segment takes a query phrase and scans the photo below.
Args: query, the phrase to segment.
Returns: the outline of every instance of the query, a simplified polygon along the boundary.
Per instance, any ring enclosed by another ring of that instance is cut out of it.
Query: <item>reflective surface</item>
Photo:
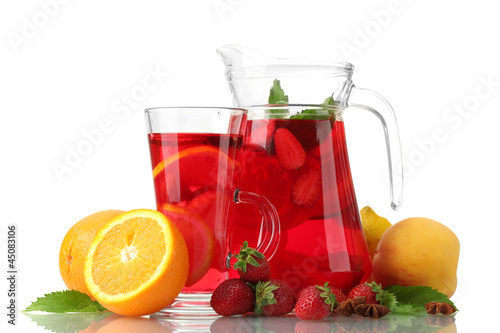
[[[49,332],[48,331],[65,333],[74,332],[106,332],[110,333],[137,332],[247,332],[274,332],[278,333],[301,332],[312,332],[316,333],[329,332],[411,332],[419,333],[434,332],[457,332],[457,316],[431,316],[424,313],[417,316],[409,315],[400,315],[390,314],[380,319],[372,319],[353,316],[348,318],[334,315],[320,321],[302,321],[294,316],[280,317],[258,317],[251,315],[243,317],[221,317],[205,320],[196,320],[186,321],[170,319],[156,319],[144,317],[126,317],[110,313],[68,314],[40,314],[26,313],[22,318],[28,320],[28,316],[40,329],[31,331]],[[480,319],[477,325],[481,325]],[[27,325],[34,327],[31,323]]]

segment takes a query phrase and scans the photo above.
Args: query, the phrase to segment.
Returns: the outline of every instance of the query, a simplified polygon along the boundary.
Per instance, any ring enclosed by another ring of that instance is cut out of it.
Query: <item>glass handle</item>
[[[262,240],[256,249],[265,255],[269,261],[277,251],[280,239],[281,230],[279,217],[275,208],[266,197],[251,192],[243,191],[237,189],[234,193],[234,203],[247,203],[254,204],[258,209],[263,219],[264,231]]]
[[[396,117],[393,109],[389,102],[381,95],[371,90],[357,87],[352,87],[351,94],[349,100],[349,106],[365,110],[374,114],[381,121],[384,131],[386,143],[389,170],[390,192],[391,207],[395,210],[399,209],[402,204],[403,178],[403,164],[402,155],[399,132]]]

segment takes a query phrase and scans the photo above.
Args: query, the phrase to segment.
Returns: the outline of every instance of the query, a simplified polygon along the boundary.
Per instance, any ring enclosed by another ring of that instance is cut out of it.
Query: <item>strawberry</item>
[[[374,291],[375,286],[373,284],[363,283],[365,284],[360,284],[352,288],[347,295],[347,298],[354,299],[352,298],[361,297],[366,297],[366,303],[369,304],[379,304],[380,302],[378,301],[376,295],[377,297],[378,292]]]
[[[304,165],[306,158],[306,154],[300,142],[296,138],[288,129],[284,128],[278,128],[274,134],[275,151],[279,163],[282,168],[286,171],[291,171],[300,169]]]
[[[328,285],[327,281],[324,286],[312,285],[305,288],[299,293],[295,308],[295,313],[297,317],[303,320],[319,320],[324,318],[333,312],[334,307],[336,303],[335,295],[331,293],[331,289]]]
[[[295,293],[288,283],[282,280],[274,279],[265,282],[260,280],[255,287],[255,295],[256,299],[255,304],[255,312],[257,315],[272,316],[279,316],[287,314],[293,310],[296,302],[296,298]]]
[[[260,281],[266,281],[271,279],[271,272],[269,264],[267,260],[263,254],[252,248],[248,247],[248,242],[244,241],[243,245],[240,250],[239,254],[235,256],[238,261],[233,265],[234,269],[237,269],[239,275],[241,279],[252,284],[256,284]]]
[[[215,312],[224,316],[229,316],[241,314],[244,314],[253,310],[255,302],[255,293],[251,286],[241,279],[233,278],[234,279],[229,279],[221,283],[213,292],[210,303]]]
[[[308,208],[313,206],[319,199],[321,195],[322,188],[321,179],[321,174],[320,170],[316,169],[309,169],[297,177],[297,178],[292,186],[291,193],[291,201],[295,204],[302,207]]]
[[[337,304],[346,300],[347,300],[347,297],[342,290],[336,287],[330,286],[331,293],[335,296],[336,303],[335,306],[335,308]]]

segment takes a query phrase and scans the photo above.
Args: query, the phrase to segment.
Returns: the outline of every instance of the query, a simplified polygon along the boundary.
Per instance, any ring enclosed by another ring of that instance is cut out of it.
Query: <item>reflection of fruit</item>
[[[101,328],[113,321],[125,317],[117,314],[115,314],[110,312],[105,318],[91,322],[84,330],[79,331],[79,333],[94,333],[98,332]]]
[[[167,220],[164,215],[156,211],[144,209],[130,211],[117,216],[104,225],[97,233],[91,244],[85,263],[85,282],[91,294],[98,302],[109,310],[122,315],[139,316],[151,314],[160,310],[172,303],[183,287],[187,277],[189,265],[187,247],[181,234],[174,224]]]
[[[232,317],[224,316],[216,319],[210,326],[210,332],[230,333],[235,332],[255,332],[255,327],[251,324],[252,317]],[[257,319],[261,319],[256,317],[255,317]]]
[[[393,225],[386,230],[381,239],[373,258],[373,279],[384,287],[393,284],[407,286],[426,286],[436,289],[451,298],[456,288],[457,282],[456,273],[458,262],[460,244],[458,238],[448,227],[436,221],[426,218],[415,217],[406,219]]]
[[[154,319],[148,318],[143,318],[121,317],[109,323],[101,328],[96,332],[101,333],[133,333],[137,332],[160,333],[171,333],[172,331],[168,328],[163,325],[158,321]]]
[[[94,237],[98,230],[108,221],[124,212],[120,210],[106,210],[89,215],[72,226],[64,238],[60,248],[59,259],[59,267],[62,278],[68,289],[76,290],[91,295],[85,284],[84,271],[85,258]]]
[[[362,221],[363,230],[366,241],[371,258],[372,257],[382,236],[386,229],[390,227],[391,223],[386,219],[376,214],[372,208],[367,206],[360,210],[360,213]]]
[[[290,171],[297,170],[303,166],[306,160],[306,154],[301,144],[292,133],[288,130],[284,128],[279,128],[274,134],[275,145],[276,155],[278,159],[280,166],[286,171]]]
[[[229,173],[231,169],[235,167],[233,160],[226,154],[211,146],[199,146],[186,149],[170,156],[156,165],[153,170],[153,177],[157,177],[162,172],[169,174],[177,174],[182,171],[183,182],[190,187],[194,187],[217,183],[219,171],[225,170]]]
[[[189,253],[189,272],[185,286],[188,287],[196,283],[206,274],[210,267],[214,252],[215,242],[213,232],[201,216],[185,208],[166,203],[161,207],[161,211],[171,221],[175,224],[183,236]]]

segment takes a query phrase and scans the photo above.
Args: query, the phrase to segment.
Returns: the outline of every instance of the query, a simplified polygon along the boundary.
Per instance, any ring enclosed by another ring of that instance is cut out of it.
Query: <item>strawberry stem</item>
[[[255,293],[256,291],[255,300],[255,308],[254,312],[258,315],[262,315],[262,308],[268,305],[277,303],[273,291],[279,289],[279,287],[274,285],[269,281],[265,282],[259,281],[255,287]]]
[[[333,312],[334,308],[335,305],[337,301],[335,296],[331,291],[330,287],[328,287],[328,282],[327,282],[323,285],[325,286],[320,286],[316,285],[316,287],[320,292],[320,297],[324,298],[324,303],[330,305],[330,312]]]
[[[244,241],[239,253],[235,255],[235,258],[239,260],[234,264],[233,269],[239,269],[245,273],[246,273],[247,263],[255,267],[259,267],[260,265],[254,257],[260,258],[264,258],[264,255],[255,249],[248,246],[248,242]]]

